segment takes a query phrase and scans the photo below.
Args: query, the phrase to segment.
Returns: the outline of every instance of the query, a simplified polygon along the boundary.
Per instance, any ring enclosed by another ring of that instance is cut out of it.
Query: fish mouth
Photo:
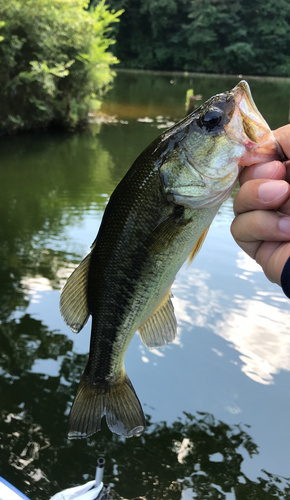
[[[234,94],[237,113],[239,116],[239,125],[242,126],[244,134],[247,136],[248,140],[246,147],[253,147],[251,143],[257,144],[264,140],[268,136],[271,131],[267,123],[257,108],[251,94],[250,87],[246,81],[242,80],[232,91]]]
[[[235,102],[235,108],[233,114],[229,123],[224,126],[224,128],[229,137],[245,146],[245,152],[240,159],[239,166],[248,166],[260,162],[267,162],[278,159],[283,160],[285,156],[280,145],[275,138],[269,126],[257,108],[251,94],[250,87],[246,81],[242,80],[233,88],[231,92],[234,96]]]

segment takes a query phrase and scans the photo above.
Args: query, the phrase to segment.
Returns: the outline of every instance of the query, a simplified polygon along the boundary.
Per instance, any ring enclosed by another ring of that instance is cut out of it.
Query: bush
[[[68,127],[74,127],[86,119],[89,110],[98,107],[103,94],[107,91],[114,76],[110,66],[119,62],[107,49],[115,42],[110,36],[111,24],[118,21],[122,11],[109,11],[103,0],[91,11],[86,10],[89,3],[83,0],[0,0],[0,86],[1,90],[0,101],[0,131],[11,132],[20,129],[29,129],[46,126],[53,123]]]

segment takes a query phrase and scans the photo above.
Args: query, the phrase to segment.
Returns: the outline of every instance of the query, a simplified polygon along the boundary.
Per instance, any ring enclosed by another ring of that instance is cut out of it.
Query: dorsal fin
[[[204,232],[202,234],[195,245],[188,258],[187,267],[188,268],[198,253],[205,239],[208,232],[210,226],[208,226]]]
[[[174,308],[171,299],[173,296],[170,289],[164,298],[150,317],[138,328],[142,342],[147,348],[152,349],[161,347],[168,343],[172,342],[176,336],[177,326],[176,318],[174,312]]]
[[[74,271],[68,279],[63,289],[60,300],[60,309],[61,315],[65,322],[71,329],[74,333],[78,333],[83,328],[89,317],[89,313],[87,293],[87,286],[89,267],[91,254],[90,252]]]

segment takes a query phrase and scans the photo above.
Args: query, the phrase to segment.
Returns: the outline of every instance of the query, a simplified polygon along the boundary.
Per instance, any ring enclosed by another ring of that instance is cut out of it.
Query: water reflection
[[[274,383],[273,375],[277,374],[281,369],[290,370],[290,338],[287,326],[290,320],[288,301],[279,288],[275,291],[255,290],[255,273],[261,273],[261,268],[248,256],[240,251],[236,263],[240,273],[236,275],[241,279],[252,282],[253,294],[251,298],[235,295],[230,313],[221,321],[217,323],[217,329],[224,332],[223,337],[235,347],[240,354],[240,358],[243,363],[242,371],[254,381],[264,384]]]
[[[242,372],[256,382],[267,385],[274,383],[274,375],[283,370],[290,370],[290,338],[288,328],[290,320],[289,302],[277,285],[269,286],[259,266],[249,257],[241,251],[237,252],[237,258],[233,262],[232,243],[228,235],[227,219],[229,208],[225,207],[223,211],[226,216],[214,223],[203,249],[207,269],[193,268],[188,272],[184,267],[178,275],[178,282],[173,283],[174,305],[180,325],[188,329],[193,327],[208,328],[228,342],[239,354]],[[227,268],[223,268],[223,260],[227,260]],[[182,346],[182,336],[176,341]],[[222,275],[218,269],[222,265]],[[226,288],[222,282],[226,282]]]
[[[289,481],[266,473],[245,473],[245,463],[254,470],[270,462],[265,449],[269,443],[272,466],[265,469],[288,470],[289,449],[288,440],[289,403],[282,384],[276,392],[256,392],[277,388],[279,370],[290,370],[289,337],[286,327],[289,321],[289,306],[283,294],[262,279],[262,273],[242,254],[237,252],[229,235],[232,212],[230,203],[224,206],[210,231],[202,252],[189,270],[182,269],[173,288],[179,327],[175,344],[161,351],[148,352],[135,336],[126,359],[147,412],[148,430],[142,438],[125,441],[111,434],[106,428],[86,442],[68,442],[65,434],[68,410],[87,359],[84,335],[76,338],[67,332],[58,314],[59,290],[71,271],[87,251],[97,232],[100,219],[109,195],[137,155],[158,134],[158,127],[184,113],[179,99],[189,81],[177,85],[166,82],[170,92],[153,116],[145,108],[143,118],[149,117],[154,121],[137,121],[141,116],[133,103],[135,116],[126,124],[92,126],[90,131],[74,135],[31,134],[0,142],[1,225],[0,230],[0,474],[33,499],[46,499],[58,491],[93,478],[97,457],[105,454],[107,464],[105,480],[114,486],[114,498],[141,499],[233,499],[287,498],[290,493]],[[144,93],[127,85],[112,91],[120,94],[120,100],[150,97],[152,109],[163,96],[164,83],[145,81]],[[268,109],[274,125],[278,120],[275,112],[286,98],[275,83],[264,84],[273,91]],[[212,94],[236,83],[210,80],[202,90],[197,90],[201,80],[195,80],[195,91]],[[257,393],[268,402],[266,421],[264,408],[251,409]],[[241,416],[254,427],[238,424]],[[264,89],[259,98],[266,101]],[[232,386],[228,381],[233,375]]]
[[[1,360],[2,373],[0,377],[1,405],[0,429],[1,447],[1,474],[31,498],[47,499],[57,491],[76,484],[77,476],[80,481],[93,479],[96,460],[99,455],[106,456],[106,482],[114,486],[113,498],[139,499],[143,498],[150,499],[166,498],[173,500],[191,498],[225,499],[227,493],[235,492],[235,498],[260,499],[285,498],[290,486],[289,480],[274,476],[264,471],[263,476],[254,481],[246,477],[241,468],[245,451],[250,458],[258,453],[258,448],[251,436],[249,427],[241,424],[231,425],[216,419],[209,413],[185,414],[170,425],[164,422],[156,423],[147,415],[147,432],[139,438],[127,440],[111,434],[106,428],[86,442],[67,442],[64,432],[68,403],[74,393],[76,383],[83,369],[85,357],[71,352],[71,345],[64,336],[50,332],[40,323],[25,315],[17,325],[13,320],[7,329],[13,337]],[[53,377],[29,371],[37,357],[42,358],[62,358],[58,375]],[[21,359],[14,343],[17,334],[20,341],[22,355]],[[9,367],[5,354],[9,354]]]
[[[99,220],[107,199],[115,184],[110,173],[113,168],[112,161],[107,151],[103,149],[96,137],[84,133],[80,144],[80,136],[65,135],[59,136],[33,134],[25,137],[13,138],[1,144],[0,181],[1,188],[0,211],[1,222],[0,231],[0,292],[1,296],[0,319],[5,320],[18,308],[24,308],[28,305],[30,289],[33,283],[35,288],[37,279],[43,291],[45,282],[47,287],[59,288],[63,273],[61,269],[70,267],[70,259],[75,263],[88,247],[84,243],[82,248],[67,240],[67,227],[80,225],[84,218],[84,211],[93,207],[95,221]],[[97,221],[94,236],[97,231]]]
[[[187,278],[188,283],[183,287],[178,284],[173,285],[173,291],[179,296],[174,298],[174,306],[181,323],[185,322],[195,327],[208,327],[227,341],[240,353],[239,357],[243,364],[241,368],[244,373],[253,380],[259,383],[265,384],[274,383],[273,376],[281,370],[290,370],[290,338],[288,328],[290,317],[289,309],[277,308],[277,303],[272,305],[274,300],[280,304],[287,303],[281,292],[268,294],[258,291],[256,296],[250,299],[237,294],[231,298],[224,295],[221,290],[213,289],[207,284],[211,274],[195,270]],[[182,344],[182,339],[177,336],[176,343]]]
[[[159,115],[179,120],[185,115],[185,99],[187,90],[193,88],[195,94],[202,94],[202,100],[204,101],[216,94],[232,88],[241,80],[241,76],[223,76],[195,74],[171,74],[152,72],[132,72],[124,70],[118,70],[118,76],[122,84],[114,86],[107,95],[102,108],[105,112],[123,119],[154,118]],[[288,122],[290,79],[269,78],[259,79],[252,77],[246,77],[258,108],[273,129]]]
[[[217,329],[225,331],[224,338],[233,344],[240,354],[240,359],[243,363],[242,370],[248,377],[257,382],[264,384],[274,383],[273,375],[277,374],[281,369],[290,370],[290,339],[287,326],[289,323],[290,316],[289,312],[280,310],[264,302],[260,302],[255,300],[246,300],[236,299],[240,309],[230,311],[231,312],[224,321],[218,322]],[[252,318],[250,322],[248,318]]]

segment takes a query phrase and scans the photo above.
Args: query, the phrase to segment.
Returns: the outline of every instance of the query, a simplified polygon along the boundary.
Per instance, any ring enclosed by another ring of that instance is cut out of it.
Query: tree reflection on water
[[[249,433],[249,428],[240,424],[231,426],[216,419],[209,413],[185,414],[171,425],[164,422],[154,423],[147,414],[147,432],[140,437],[127,440],[111,434],[104,424],[102,431],[87,440],[69,442],[66,438],[65,431],[69,403],[72,399],[87,356],[71,352],[71,341],[64,335],[48,331],[43,324],[26,314],[19,321],[13,320],[6,322],[1,331],[1,342],[2,354],[0,362],[1,418],[0,422],[1,474],[30,498],[47,499],[58,491],[76,484],[76,476],[80,482],[94,478],[97,457],[101,455],[106,459],[105,481],[113,485],[112,498],[141,499],[181,499],[186,489],[190,498],[224,500],[228,492],[234,491],[237,500],[246,499],[290,498],[290,481],[265,473],[266,479],[259,478],[254,482],[247,478],[241,469],[244,450],[252,457],[258,450]],[[36,359],[53,359],[59,361],[59,375],[54,377],[31,372]]]
[[[73,247],[69,253],[66,248],[66,227],[83,219],[86,210],[103,211],[106,198],[127,168],[127,158],[121,163],[122,144],[126,135],[127,144],[126,155],[134,158],[136,141],[121,129],[117,129],[114,138],[105,130],[103,142],[88,134],[61,137],[36,135],[12,140],[2,145],[0,164],[0,183],[2,188],[0,202],[0,298],[0,474],[32,499],[46,500],[58,491],[94,478],[98,456],[104,456],[106,460],[105,481],[113,485],[112,498],[155,500],[159,499],[182,500],[192,498],[217,500],[226,498],[228,492],[234,492],[237,500],[290,499],[290,481],[264,472],[263,477],[252,482],[242,471],[243,456],[245,452],[252,458],[259,450],[251,438],[248,426],[227,424],[206,413],[185,414],[172,424],[154,421],[147,414],[147,431],[140,437],[127,440],[111,434],[104,423],[102,431],[87,440],[69,442],[66,437],[66,424],[70,404],[76,392],[77,386],[88,356],[73,352],[71,340],[65,335],[49,329],[40,319],[36,319],[28,314],[27,282],[38,277],[47,281],[52,289],[60,289],[61,281],[58,271],[69,267],[81,259],[83,249]],[[46,360],[54,365],[55,376],[39,373],[39,365]],[[144,136],[139,135],[138,141],[145,141]],[[155,133],[150,129],[148,135]]]

